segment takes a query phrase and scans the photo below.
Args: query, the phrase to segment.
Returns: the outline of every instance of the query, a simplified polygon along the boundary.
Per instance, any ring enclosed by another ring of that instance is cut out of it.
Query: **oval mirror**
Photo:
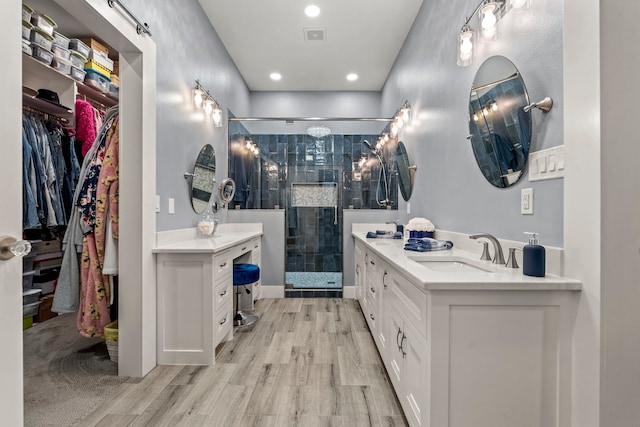
[[[220,199],[224,205],[228,204],[233,198],[235,194],[236,188],[235,181],[231,178],[226,178],[221,182],[219,189],[219,195]]]
[[[516,183],[522,175],[527,159],[530,146],[532,125],[530,112],[525,112],[523,108],[529,104],[529,100],[524,82],[518,70],[511,61],[501,56],[493,56],[484,61],[478,70],[471,88],[469,104],[469,127],[471,144],[477,164],[485,178],[493,185],[500,188],[506,188]]]
[[[415,166],[410,165],[406,149],[402,141],[399,141],[396,148],[397,167],[398,177],[398,182],[403,200],[408,201],[411,197],[413,185],[413,171],[415,170]]]
[[[209,204],[212,193],[215,187],[215,174],[216,164],[214,148],[210,144],[206,144],[201,150],[196,160],[191,181],[191,200],[194,211],[199,214],[203,213]]]

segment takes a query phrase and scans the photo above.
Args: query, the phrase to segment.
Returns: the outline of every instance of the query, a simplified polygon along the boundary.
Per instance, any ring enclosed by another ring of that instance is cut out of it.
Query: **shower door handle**
[[[338,207],[336,204],[334,207],[334,225],[338,225]]]

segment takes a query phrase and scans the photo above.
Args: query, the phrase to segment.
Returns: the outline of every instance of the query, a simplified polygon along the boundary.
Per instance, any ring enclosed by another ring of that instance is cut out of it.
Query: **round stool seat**
[[[258,265],[245,263],[240,263],[236,264],[233,264],[233,286],[241,286],[250,284],[254,283],[258,281],[260,277],[260,270]]]

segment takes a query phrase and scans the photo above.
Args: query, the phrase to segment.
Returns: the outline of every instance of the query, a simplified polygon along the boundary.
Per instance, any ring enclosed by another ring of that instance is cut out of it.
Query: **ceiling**
[[[304,2],[284,0],[199,0],[209,19],[251,91],[380,91],[421,6],[423,0],[308,0]],[[303,9],[311,3],[320,7],[320,15],[314,18],[307,17]],[[324,30],[324,40],[309,39],[307,32],[310,28],[316,36]],[[281,81],[272,81],[269,75],[276,71],[282,75]],[[355,72],[359,77],[354,81],[347,81],[346,75]]]

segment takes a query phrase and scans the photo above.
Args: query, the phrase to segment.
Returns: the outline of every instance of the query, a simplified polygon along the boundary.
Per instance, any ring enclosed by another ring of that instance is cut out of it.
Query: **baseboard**
[[[261,294],[260,297],[263,298],[284,298],[284,286],[269,286],[263,285],[261,290]]]
[[[343,299],[355,299],[356,297],[355,291],[355,287],[353,286],[347,286],[343,287]]]

